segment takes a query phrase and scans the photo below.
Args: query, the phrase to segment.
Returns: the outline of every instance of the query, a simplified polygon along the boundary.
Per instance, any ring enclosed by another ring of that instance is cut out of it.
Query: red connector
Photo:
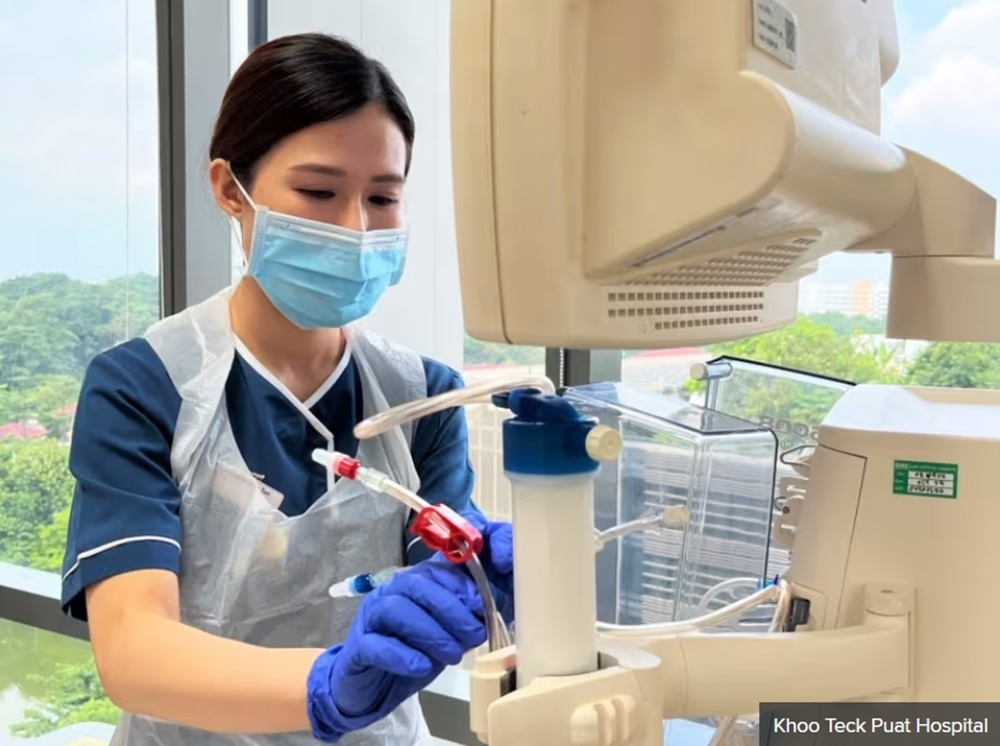
[[[411,527],[411,532],[420,538],[423,543],[431,549],[442,554],[450,561],[456,564],[464,563],[482,551],[483,543],[482,536],[478,529],[449,507],[443,504],[439,504],[422,509]]]
[[[357,476],[358,472],[361,467],[361,463],[357,460],[347,456],[342,456],[338,454],[338,457],[334,459],[332,466],[333,473],[350,480],[355,480]]]

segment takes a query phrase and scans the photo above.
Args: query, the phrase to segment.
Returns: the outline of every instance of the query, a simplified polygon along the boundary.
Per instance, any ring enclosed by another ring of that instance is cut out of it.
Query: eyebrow
[[[298,172],[305,172],[326,175],[341,178],[346,178],[349,174],[343,169],[338,167],[321,164],[306,163],[294,166],[291,170]],[[401,184],[405,183],[405,177],[399,174],[391,173],[374,175],[370,180],[375,183],[392,183]]]

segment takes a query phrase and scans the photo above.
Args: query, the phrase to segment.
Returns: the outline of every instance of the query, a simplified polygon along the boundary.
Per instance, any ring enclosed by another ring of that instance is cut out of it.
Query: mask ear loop
[[[235,242],[233,249],[237,252],[240,259],[240,266],[234,269],[238,274],[240,279],[245,276],[248,266],[247,250],[244,247],[244,239],[241,222],[234,216],[230,215],[228,217],[233,233],[233,238]],[[231,164],[227,163],[227,167],[233,180],[241,194],[256,214],[259,209],[233,171]]]

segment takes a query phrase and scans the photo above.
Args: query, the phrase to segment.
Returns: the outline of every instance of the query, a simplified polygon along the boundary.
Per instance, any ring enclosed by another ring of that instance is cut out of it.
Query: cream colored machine
[[[798,283],[823,255],[842,250],[892,253],[889,336],[933,340],[1000,340],[1000,265],[994,259],[995,200],[948,169],[880,137],[880,93],[899,59],[892,0],[454,0],[452,76],[456,216],[466,327],[476,338],[527,345],[650,348],[719,342],[773,330],[795,319]],[[848,392],[823,423],[813,456],[797,464],[796,509],[780,527],[784,543],[793,542],[791,568],[779,583],[751,600],[779,602],[772,634],[703,634],[712,619],[632,629],[593,626],[598,656],[586,671],[545,671],[545,661],[531,660],[532,680],[518,680],[518,646],[480,658],[472,678],[472,727],[489,746],[660,744],[663,718],[737,715],[754,712],[760,702],[890,699],[921,701],[1000,701],[1000,639],[994,631],[1000,608],[990,547],[999,520],[992,468],[1000,451],[1000,393],[860,386]],[[547,595],[526,602],[559,608],[562,596],[591,590],[553,583]],[[517,578],[533,571],[515,558]]]

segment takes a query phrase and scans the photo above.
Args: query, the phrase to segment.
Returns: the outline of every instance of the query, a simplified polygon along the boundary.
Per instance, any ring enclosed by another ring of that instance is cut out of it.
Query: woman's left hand
[[[483,548],[479,555],[480,560],[491,584],[498,593],[496,594],[499,611],[508,624],[514,620],[514,589],[513,566],[512,528],[510,523],[488,521],[482,514],[468,510],[461,515],[481,532],[483,539]]]

